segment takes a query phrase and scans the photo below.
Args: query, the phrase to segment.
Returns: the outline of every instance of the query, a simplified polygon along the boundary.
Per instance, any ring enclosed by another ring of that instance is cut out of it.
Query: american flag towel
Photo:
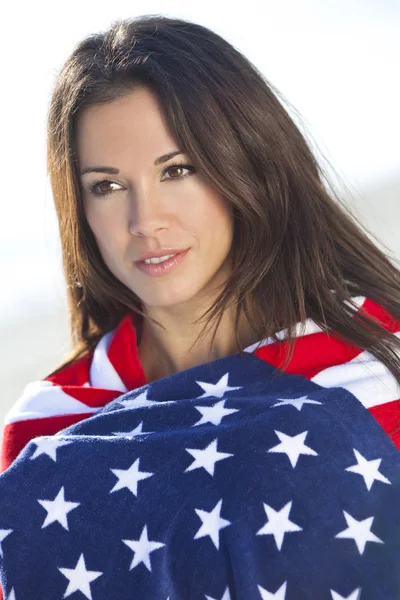
[[[93,379],[81,382],[80,389],[85,394],[101,381],[118,383],[114,398],[97,408],[87,403],[85,417],[69,426],[30,439],[0,478],[0,577],[6,600],[78,599],[107,600],[398,600],[400,596],[400,520],[399,387],[393,377],[375,357],[322,332],[315,324],[308,323],[297,339],[295,354],[286,373],[276,371],[284,345],[268,340],[242,356],[238,353],[126,391],[122,389],[124,368],[118,373],[110,359],[112,343],[123,330],[122,326],[100,342],[98,356],[103,355],[103,376],[93,355],[88,372]],[[24,422],[58,418],[55,413],[45,416],[39,410],[68,396],[67,383],[43,382],[43,391],[30,392],[8,416],[8,426]],[[378,305],[362,297],[358,303],[397,333],[398,328]],[[76,392],[70,402],[86,403]]]

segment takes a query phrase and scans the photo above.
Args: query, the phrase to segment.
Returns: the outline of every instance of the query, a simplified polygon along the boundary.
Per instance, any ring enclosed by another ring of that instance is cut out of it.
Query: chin
[[[140,299],[143,304],[147,306],[162,307],[170,307],[184,305],[189,302],[190,302],[201,292],[202,288],[199,284],[195,285],[193,282],[184,281],[180,283],[171,281],[162,282],[165,285],[158,285],[156,289],[140,289],[132,290]]]
[[[194,294],[192,295],[186,292],[185,294],[171,293],[141,295],[137,294],[143,304],[147,307],[171,307],[171,308],[175,306],[184,305],[189,302],[194,298]]]
[[[215,288],[216,284],[216,279],[221,279],[219,270],[210,274],[197,272],[195,277],[191,277],[184,273],[174,276],[155,278],[147,277],[143,275],[144,279],[142,279],[143,285],[139,286],[132,286],[132,278],[130,278],[130,285],[126,280],[125,284],[140,300],[146,307],[172,307],[186,304],[197,299],[197,303],[211,294],[210,287]],[[135,278],[135,284],[139,279]]]

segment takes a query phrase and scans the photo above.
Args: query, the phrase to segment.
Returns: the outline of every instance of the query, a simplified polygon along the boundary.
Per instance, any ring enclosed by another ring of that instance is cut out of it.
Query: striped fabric
[[[7,469],[28,442],[38,436],[53,434],[92,415],[111,401],[128,391],[137,389],[147,383],[146,376],[139,361],[134,317],[126,316],[114,330],[104,335],[91,355],[80,360],[51,377],[29,383],[5,417],[1,455],[1,472]],[[294,354],[286,372],[303,376],[324,387],[342,387],[350,391],[376,419],[396,446],[400,449],[400,389],[395,379],[382,363],[368,352],[343,342],[324,332],[312,321],[308,320],[302,327],[299,323],[296,332],[296,344]],[[277,368],[281,363],[286,346],[285,342],[276,343],[269,338],[246,348],[245,352],[249,352]],[[386,329],[400,335],[400,324],[396,322],[376,303],[364,297],[356,297],[355,302],[367,313],[379,319]],[[280,332],[277,337],[283,337],[284,332]]]
[[[246,348],[243,358],[237,353],[148,383],[138,358],[134,319],[125,317],[116,329],[102,337],[91,357],[82,360],[43,381],[30,383],[7,416],[2,458],[5,469],[0,475],[0,579],[6,600],[78,597],[99,600],[106,598],[156,600],[397,600],[400,587],[400,493],[399,384],[383,364],[369,353],[325,333],[311,321],[297,327],[295,353],[285,373],[276,374],[285,354],[284,332]],[[400,326],[376,303],[359,296],[355,303],[398,335]]]

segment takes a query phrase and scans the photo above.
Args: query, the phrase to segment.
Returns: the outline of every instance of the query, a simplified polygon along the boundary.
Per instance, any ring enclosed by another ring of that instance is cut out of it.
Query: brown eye
[[[113,185],[116,183],[106,179],[100,181],[91,183],[88,187],[91,193],[96,196],[101,196],[103,197],[108,195],[112,193],[114,191],[111,189],[106,190],[102,190],[101,191],[100,186],[106,186]]]
[[[172,169],[172,171],[176,170],[175,171],[177,170],[182,171],[183,169],[183,167],[172,167],[168,170],[171,171]],[[175,178],[174,176],[173,178]]]
[[[110,186],[115,185],[120,185],[108,179],[104,179],[100,181],[96,181],[88,185],[88,189],[94,196],[103,197],[108,196],[119,189],[110,189]],[[168,180],[180,180],[194,173],[196,170],[193,166],[185,164],[181,164],[177,163],[169,166],[164,170],[163,175],[171,171],[179,171],[174,176],[170,176],[165,179]],[[182,171],[187,171],[189,172],[181,175]]]
[[[194,166],[183,164],[173,164],[168,167],[164,170],[164,174],[174,170],[176,170],[180,171],[185,170],[190,172],[182,175],[179,174],[171,177],[167,177],[167,180],[175,180],[173,179],[179,180],[192,174],[195,170]]]
[[[107,189],[106,188],[105,190],[103,186],[107,187],[108,186],[110,182],[104,181],[102,182],[100,182],[96,188],[96,190],[105,193],[107,193]]]

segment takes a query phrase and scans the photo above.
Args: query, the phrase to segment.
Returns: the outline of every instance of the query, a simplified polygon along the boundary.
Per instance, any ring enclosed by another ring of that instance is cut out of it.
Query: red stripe
[[[371,414],[378,422],[393,442],[398,449],[400,449],[400,399],[372,407],[368,409]]]
[[[45,378],[46,381],[50,381],[57,385],[64,386],[62,385],[78,386],[82,386],[89,381],[89,370],[93,355],[93,351],[88,355],[78,360],[71,365],[65,367],[59,372],[54,375]]]
[[[131,318],[128,314],[119,324],[111,342],[108,352],[109,359],[128,390],[132,390],[147,384],[146,376],[141,366],[137,350],[137,342],[135,326],[136,321],[134,314]]]
[[[92,416],[92,413],[81,413],[83,414],[66,415],[21,421],[5,424],[3,431],[1,461],[1,472],[5,471],[16,458],[21,451],[33,438],[46,435],[53,435],[59,431],[84,419]]]
[[[116,390],[111,390],[100,388],[84,387],[65,385],[62,387],[62,391],[73,398],[92,408],[101,408],[125,392]]]
[[[365,350],[340,340],[333,333],[319,332],[296,338],[293,356],[285,372],[300,375],[310,379],[323,370],[350,361]],[[279,369],[284,363],[289,342],[284,341],[261,347],[253,353],[258,357]],[[382,307],[371,300],[366,298],[361,308],[368,314],[377,318],[386,329],[394,333],[400,331],[400,323],[393,319]]]
[[[400,331],[400,323],[388,312],[380,305],[371,300],[367,298],[363,303],[362,307],[368,314],[377,318],[383,326],[384,328],[393,333],[396,333]]]
[[[323,370],[338,364],[342,364],[349,361],[362,352],[358,347],[347,344],[324,332],[320,332],[302,337],[296,338],[293,356],[285,372],[300,375],[310,379]],[[265,346],[256,351],[254,354],[277,368],[282,368],[288,346],[288,342],[282,342]]]

